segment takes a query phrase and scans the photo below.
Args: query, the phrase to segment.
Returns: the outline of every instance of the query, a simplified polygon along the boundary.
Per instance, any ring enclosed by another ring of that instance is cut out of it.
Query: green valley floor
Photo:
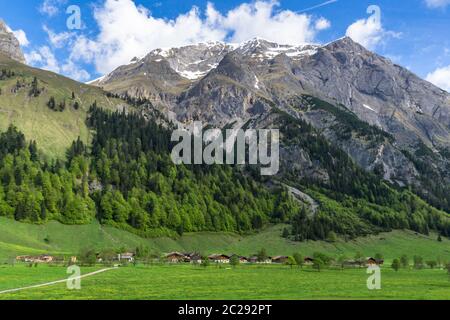
[[[81,226],[68,226],[53,222],[43,225],[34,225],[22,223],[0,217],[0,263],[9,263],[19,255],[51,254],[56,255],[76,255],[84,248],[107,249],[113,249],[126,248],[131,251],[141,244],[148,246],[151,251],[161,253],[175,251],[190,252],[195,251],[205,254],[221,253],[228,254],[253,255],[264,247],[269,255],[291,255],[295,252],[299,252],[304,256],[319,252],[325,253],[335,258],[344,255],[353,258],[357,252],[361,252],[364,256],[373,256],[378,253],[382,254],[387,262],[406,254],[411,260],[414,255],[422,256],[424,261],[433,260],[450,261],[450,240],[445,238],[439,243],[437,234],[422,235],[409,231],[394,231],[348,241],[341,239],[333,243],[321,241],[293,242],[280,237],[284,226],[280,225],[271,227],[258,234],[243,236],[226,233],[205,233],[187,234],[177,239],[164,238],[144,239],[127,232],[95,223]]]
[[[233,268],[226,266],[211,266],[206,268],[189,265],[160,265],[156,266],[129,266],[112,270],[81,280],[81,290],[68,290],[65,282],[51,286],[26,290],[9,294],[0,294],[0,300],[23,299],[51,300],[60,299],[84,300],[88,299],[113,300],[139,299],[152,300],[181,300],[258,299],[297,300],[326,299],[365,299],[388,300],[433,299],[446,300],[450,299],[450,279],[445,270],[403,270],[396,272],[389,268],[383,268],[381,274],[381,290],[369,291],[366,284],[368,276],[365,268],[340,270],[336,269],[329,269],[319,272],[309,268],[302,269],[285,266],[240,266]],[[16,265],[15,267],[5,266],[0,267],[0,291],[13,288],[63,279],[67,277],[65,268],[40,265],[36,268],[30,268],[23,265]],[[95,268],[82,268],[82,274],[92,272]]]
[[[196,251],[206,254],[216,253],[252,255],[264,247],[269,255],[292,255],[295,251],[307,256],[319,251],[335,258],[344,255],[351,258],[359,251],[366,257],[381,253],[387,261],[382,269],[382,289],[378,291],[368,291],[366,284],[368,276],[365,269],[328,269],[318,272],[309,267],[302,269],[283,266],[242,265],[235,268],[228,266],[210,266],[206,268],[186,265],[129,266],[111,270],[82,279],[82,290],[68,291],[64,282],[45,287],[35,288],[12,293],[0,294],[0,299],[450,299],[450,278],[446,270],[434,269],[400,269],[397,273],[389,267],[392,260],[406,254],[411,262],[414,255],[422,256],[424,261],[431,260],[450,261],[450,241],[444,238],[438,242],[436,233],[426,236],[407,231],[395,231],[349,241],[339,239],[333,243],[321,241],[293,242],[280,237],[284,226],[273,226],[260,233],[246,236],[224,233],[207,233],[187,234],[177,239],[164,238],[143,239],[133,234],[96,223],[82,226],[68,226],[53,222],[43,225],[26,224],[0,217],[0,291],[36,285],[66,279],[68,275],[65,267],[44,265],[32,267],[22,264],[11,265],[17,255],[51,254],[56,255],[77,255],[83,248],[108,249],[126,248],[132,250],[142,244],[147,246],[154,252],[163,253],[171,251]],[[82,268],[82,274],[87,274],[104,268],[104,266]]]

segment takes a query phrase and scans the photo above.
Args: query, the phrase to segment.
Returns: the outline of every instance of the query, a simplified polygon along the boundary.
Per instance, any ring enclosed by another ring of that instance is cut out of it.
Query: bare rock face
[[[413,145],[421,140],[431,148],[439,146],[450,147],[450,94],[386,59],[371,52],[348,38],[344,38],[319,49],[316,55],[307,57],[294,66],[294,74],[309,91],[316,92],[322,98],[330,99],[346,106],[362,120],[379,127],[395,135],[396,139],[404,144]]]
[[[25,64],[25,58],[20,46],[19,42],[3,21],[0,20],[0,53],[3,54],[12,59],[20,62]]]

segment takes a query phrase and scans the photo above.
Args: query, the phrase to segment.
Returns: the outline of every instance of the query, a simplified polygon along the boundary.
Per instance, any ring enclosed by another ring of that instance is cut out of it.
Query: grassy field
[[[44,283],[67,278],[66,268],[62,267],[51,267],[47,265],[40,265],[37,267],[28,267],[27,265],[21,264],[13,267],[7,266],[0,266],[0,291],[15,288]],[[82,269],[84,274],[99,269],[94,267],[87,267]]]
[[[450,278],[444,270],[401,270],[396,272],[388,268],[382,269],[382,289],[375,291],[368,290],[366,284],[368,276],[365,269],[350,269],[344,270],[330,269],[320,272],[310,269],[291,268],[286,266],[239,266],[235,268],[210,266],[206,268],[184,265],[175,265],[171,266],[131,266],[109,271],[89,278],[82,279],[80,291],[68,291],[65,283],[42,288],[31,289],[9,294],[0,294],[0,299],[52,299],[101,299],[165,300],[236,299],[277,299],[286,300],[309,299],[398,299],[402,300],[415,299],[450,299]],[[30,268],[23,266],[0,267],[0,291],[17,287],[66,278],[65,269],[60,267],[40,266],[36,268]],[[93,268],[84,268],[82,274],[92,272]]]
[[[274,226],[256,235],[240,236],[234,234],[214,233],[187,234],[178,239],[159,238],[155,239],[142,239],[130,233],[97,224],[81,226],[67,226],[54,222],[44,225],[25,224],[4,218],[0,219],[0,291],[63,279],[67,277],[66,268],[43,265],[31,268],[21,264],[2,266],[1,262],[11,262],[16,255],[45,253],[60,254],[77,254],[81,248],[133,248],[142,243],[159,252],[197,250],[205,253],[222,252],[249,255],[264,247],[272,255],[291,254],[299,250],[304,256],[320,251],[336,257],[343,254],[352,258],[357,250],[368,256],[380,252],[386,257],[387,262],[382,271],[382,291],[369,291],[366,286],[367,275],[365,268],[344,270],[330,269],[318,272],[308,268],[301,270],[284,266],[240,266],[234,269],[227,266],[202,268],[189,265],[128,266],[83,279],[81,291],[68,291],[64,283],[46,287],[27,290],[9,294],[0,294],[0,299],[450,299],[450,279],[445,270],[401,270],[396,272],[389,268],[390,260],[406,253],[409,257],[420,254],[426,260],[440,258],[444,261],[450,260],[450,243],[448,239],[438,242],[436,235],[424,236],[404,231],[397,231],[347,242],[340,240],[335,243],[313,242],[294,243],[280,237],[283,226]],[[82,268],[83,275],[102,267],[92,268]]]
[[[133,234],[107,226],[102,226],[96,222],[90,225],[74,226],[63,225],[57,222],[51,222],[45,225],[35,225],[27,224],[0,217],[0,261],[7,262],[19,255],[48,253],[53,254],[76,255],[82,248],[95,248],[99,250],[105,248],[113,249],[126,248],[133,251],[140,243],[148,246],[152,251],[162,253],[173,251],[197,251],[204,254],[221,253],[236,253],[242,255],[252,255],[264,247],[270,255],[291,255],[295,252],[300,252],[304,255],[310,255],[318,251],[326,253],[334,257],[345,255],[352,258],[358,250],[366,256],[372,256],[380,252],[388,261],[406,254],[411,258],[415,255],[419,255],[427,259],[435,259],[439,258],[443,261],[450,261],[450,240],[444,238],[442,242],[437,241],[437,235],[433,234],[429,236],[419,235],[409,231],[397,231],[375,235],[346,242],[341,239],[334,243],[330,243],[322,241],[295,242],[289,241],[281,237],[283,225],[274,226],[254,235],[244,236],[226,233],[205,233],[187,234],[177,239],[164,238],[148,239],[143,239]]]

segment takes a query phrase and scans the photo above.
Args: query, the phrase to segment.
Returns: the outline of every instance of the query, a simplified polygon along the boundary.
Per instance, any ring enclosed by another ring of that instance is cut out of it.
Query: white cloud
[[[14,34],[14,35],[19,42],[20,45],[24,47],[27,47],[30,43],[25,32],[21,29],[17,30],[13,30],[7,25],[5,25],[7,30],[8,31]]]
[[[425,0],[426,3],[428,7],[433,9],[440,8],[444,8],[450,5],[450,0]]]
[[[26,59],[28,64],[33,65],[37,65],[42,68],[50,71],[57,72],[61,72],[56,58],[51,50],[48,46],[43,46],[33,51],[24,55]]]
[[[13,31],[14,36],[16,37],[19,42],[21,46],[26,47],[28,46],[30,42],[29,41],[26,34],[23,30],[19,29],[21,30],[17,30]]]
[[[426,80],[443,89],[449,92],[450,92],[450,64],[449,66],[441,68],[436,69],[434,72],[428,74],[426,78]]]
[[[25,58],[28,64],[41,64],[43,60],[43,58],[41,54],[37,50],[33,50],[33,51],[29,53],[25,53]]]
[[[322,17],[323,18],[318,19],[315,24],[315,29],[319,31],[325,30],[330,28],[331,26],[331,22],[328,20]]]
[[[208,4],[207,15],[210,21],[220,29],[224,29],[229,34],[231,34],[230,41],[235,42],[242,42],[257,36],[265,39],[283,44],[299,44],[313,41],[316,34],[312,17],[305,14],[299,14],[289,10],[285,10],[276,12],[276,7],[280,5],[275,1],[257,1],[250,4],[245,3],[228,12],[226,15],[222,15],[214,9],[213,4]]]
[[[141,6],[136,6],[132,0],[106,0],[103,6],[95,9],[94,16],[101,32],[94,40],[84,36],[79,37],[72,48],[72,58],[94,63],[99,73],[106,73],[118,66],[127,63],[135,56],[143,56],[153,49],[160,47],[188,45],[195,42],[221,39],[225,37],[224,31],[215,29],[208,25],[208,21],[203,21],[197,8],[193,8],[187,13],[179,16],[174,20],[161,19],[152,17],[147,9]]]
[[[89,73],[85,70],[79,67],[71,61],[70,60],[61,66],[61,69],[62,73],[78,81],[84,82],[90,79],[91,77]]]
[[[48,15],[46,16],[52,17],[58,14],[60,9],[61,4],[66,4],[67,0],[44,0],[40,6],[39,11],[43,14]]]
[[[47,33],[49,42],[55,47],[57,48],[61,48],[67,44],[75,35],[74,33],[70,32],[66,32],[56,33],[44,25],[43,30]]]
[[[104,74],[111,71],[120,65],[126,64],[135,56],[144,56],[151,50],[162,47],[176,47],[204,41],[219,41],[242,42],[257,36],[273,41],[281,43],[297,44],[314,41],[317,32],[329,26],[329,22],[325,19],[316,20],[311,16],[286,10],[277,11],[278,1],[260,1],[242,4],[223,14],[217,11],[212,4],[208,3],[206,11],[202,14],[197,7],[193,7],[190,11],[171,20],[154,17],[149,10],[142,6],[138,6],[131,0],[106,0],[102,5],[95,8],[94,17],[98,25],[100,32],[95,38],[83,35],[78,36],[72,45],[71,60],[94,64],[98,72]]]
[[[359,43],[369,49],[374,49],[383,38],[383,30],[380,24],[373,23],[373,20],[369,19],[367,20],[361,19],[349,26],[345,34],[350,37],[355,41]]]
[[[28,64],[50,71],[58,73],[62,73],[67,76],[79,81],[85,81],[90,78],[90,74],[85,70],[76,66],[69,58],[64,64],[60,65],[57,59],[49,46],[43,46],[35,50],[34,50],[24,55]]]
[[[373,50],[387,39],[392,37],[399,38],[402,34],[391,31],[388,31],[383,28],[381,20],[381,12],[379,7],[375,6],[370,6],[367,11],[368,13],[372,13],[373,15],[366,19],[362,19],[358,20],[347,28],[346,35],[348,36],[368,49]]]

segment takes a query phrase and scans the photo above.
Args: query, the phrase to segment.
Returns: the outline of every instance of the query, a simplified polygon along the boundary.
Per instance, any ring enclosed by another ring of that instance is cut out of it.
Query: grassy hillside
[[[110,227],[101,226],[97,223],[81,226],[72,226],[62,225],[56,222],[51,222],[45,225],[34,225],[21,223],[8,219],[0,217],[0,261],[5,261],[21,254],[37,254],[41,253],[64,254],[77,254],[81,248],[125,248],[132,249],[141,244],[145,244],[154,251],[160,252],[179,251],[199,251],[203,253],[236,253],[244,255],[253,254],[264,247],[272,255],[290,255],[294,252],[299,251],[306,255],[311,255],[317,251],[325,252],[336,257],[343,254],[352,257],[360,250],[367,257],[381,252],[388,261],[404,254],[411,256],[420,255],[427,259],[435,259],[439,257],[445,261],[450,259],[450,240],[444,238],[441,243],[437,241],[437,235],[433,234],[429,236],[420,235],[407,231],[397,231],[375,235],[347,242],[339,240],[335,243],[329,243],[321,241],[295,242],[288,241],[281,237],[282,225],[271,227],[256,235],[242,236],[226,233],[205,233],[187,234],[177,239],[162,238],[148,239],[139,238],[133,234]]]
[[[36,140],[41,150],[50,157],[61,157],[74,140],[80,136],[85,143],[90,139],[89,132],[85,124],[86,114],[91,104],[96,101],[103,107],[110,109],[122,108],[125,104],[122,100],[107,97],[101,89],[79,83],[70,79],[54,73],[29,67],[0,55],[0,70],[15,72],[13,76],[0,80],[0,131],[5,131],[10,124],[17,126],[25,135],[28,140]],[[63,112],[51,110],[47,105],[52,95],[58,104],[65,100],[67,106]],[[38,97],[30,96],[31,84],[35,76],[38,81],[38,88],[43,90]],[[76,111],[73,106],[76,101],[81,107]],[[17,81],[24,86],[16,90]],[[75,99],[72,99],[72,92],[75,92]]]

